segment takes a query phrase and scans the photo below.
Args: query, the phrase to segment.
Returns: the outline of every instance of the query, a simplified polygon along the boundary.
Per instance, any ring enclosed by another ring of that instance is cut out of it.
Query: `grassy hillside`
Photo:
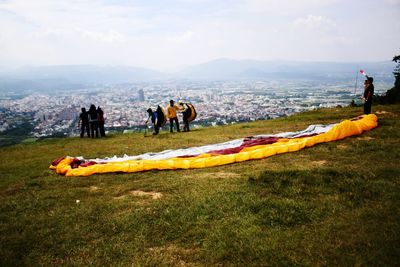
[[[204,265],[273,265],[394,266],[400,264],[400,105],[372,107],[379,117],[379,127],[362,135],[335,142],[321,144],[298,152],[283,154],[264,159],[205,169],[169,171],[156,171],[128,174],[109,174],[70,178],[58,175],[48,169],[51,160],[65,155],[82,156],[88,158],[140,153],[215,143],[256,134],[301,130],[310,124],[338,122],[343,119],[355,117],[363,111],[359,108],[324,109],[280,119],[198,130],[187,133],[163,133],[159,136],[145,138],[142,134],[120,135],[95,140],[74,138],[49,140],[3,148],[0,152],[0,266],[65,265],[199,266]]]

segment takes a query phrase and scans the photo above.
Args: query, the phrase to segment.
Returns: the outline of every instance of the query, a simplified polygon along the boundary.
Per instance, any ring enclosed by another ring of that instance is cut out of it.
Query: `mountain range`
[[[364,69],[369,75],[386,82],[391,82],[393,78],[394,63],[390,61],[372,62],[314,62],[280,61],[237,60],[222,58],[204,63],[190,66],[176,72],[168,73],[140,67],[120,66],[69,65],[47,66],[26,66],[10,71],[0,70],[0,90],[4,91],[15,90],[58,90],[88,87],[95,85],[116,84],[170,80],[269,80],[273,79],[294,80],[322,80],[327,81],[355,79],[359,69]]]

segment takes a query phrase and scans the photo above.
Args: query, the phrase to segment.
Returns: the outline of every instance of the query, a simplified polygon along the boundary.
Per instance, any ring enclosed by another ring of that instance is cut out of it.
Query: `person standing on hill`
[[[100,136],[103,137],[105,137],[105,133],[104,124],[105,124],[104,113],[102,109],[101,109],[99,105],[97,109],[98,117],[98,127],[100,132]]]
[[[146,122],[146,127],[149,120],[150,119],[153,124],[154,128],[154,130],[153,135],[157,135],[159,132],[159,128],[158,115],[157,111],[153,111],[150,107],[148,110],[147,108],[148,118]]]
[[[89,123],[89,119],[88,114],[85,108],[81,108],[81,112],[79,118],[78,126],[80,129],[80,137],[83,138],[86,130],[86,132],[88,137],[90,137]]]
[[[170,104],[167,108],[167,115],[169,119],[170,125],[170,131],[172,134],[173,130],[173,123],[175,120],[177,131],[180,132],[180,128],[179,123],[177,116],[177,111],[179,110],[183,110],[183,108],[181,108],[176,105],[175,105],[173,100],[170,100]]]
[[[367,75],[367,78],[364,83],[364,92],[363,96],[364,104],[364,114],[371,114],[372,100],[374,92],[373,77],[368,77]]]
[[[185,132],[190,131],[189,126],[189,118],[191,117],[192,111],[188,103],[180,102],[179,101],[179,105],[182,107],[183,121],[184,125],[183,130]]]
[[[94,138],[94,133],[96,133],[96,138],[98,138],[98,114],[96,108],[94,104],[93,103],[90,107],[89,112],[89,118],[90,128],[91,138]]]

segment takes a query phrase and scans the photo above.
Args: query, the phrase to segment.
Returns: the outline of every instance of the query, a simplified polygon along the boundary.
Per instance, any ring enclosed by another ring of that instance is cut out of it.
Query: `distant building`
[[[79,113],[76,108],[65,108],[60,112],[59,116],[58,116],[60,120],[73,120],[77,118],[79,114]]]
[[[138,100],[141,102],[145,101],[144,91],[141,89],[139,89],[138,92]]]
[[[49,119],[48,114],[47,114],[43,112],[40,112],[36,113],[36,114],[35,118],[41,121],[47,121],[45,120]]]

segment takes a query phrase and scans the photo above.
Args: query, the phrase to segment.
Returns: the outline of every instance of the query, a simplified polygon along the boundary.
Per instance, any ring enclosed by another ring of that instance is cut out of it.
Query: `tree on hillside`
[[[389,104],[400,103],[400,55],[395,55],[392,61],[396,62],[397,64],[393,72],[395,79],[394,87],[393,88],[388,90],[384,95],[379,95],[374,98],[374,102],[375,102],[379,104]]]

